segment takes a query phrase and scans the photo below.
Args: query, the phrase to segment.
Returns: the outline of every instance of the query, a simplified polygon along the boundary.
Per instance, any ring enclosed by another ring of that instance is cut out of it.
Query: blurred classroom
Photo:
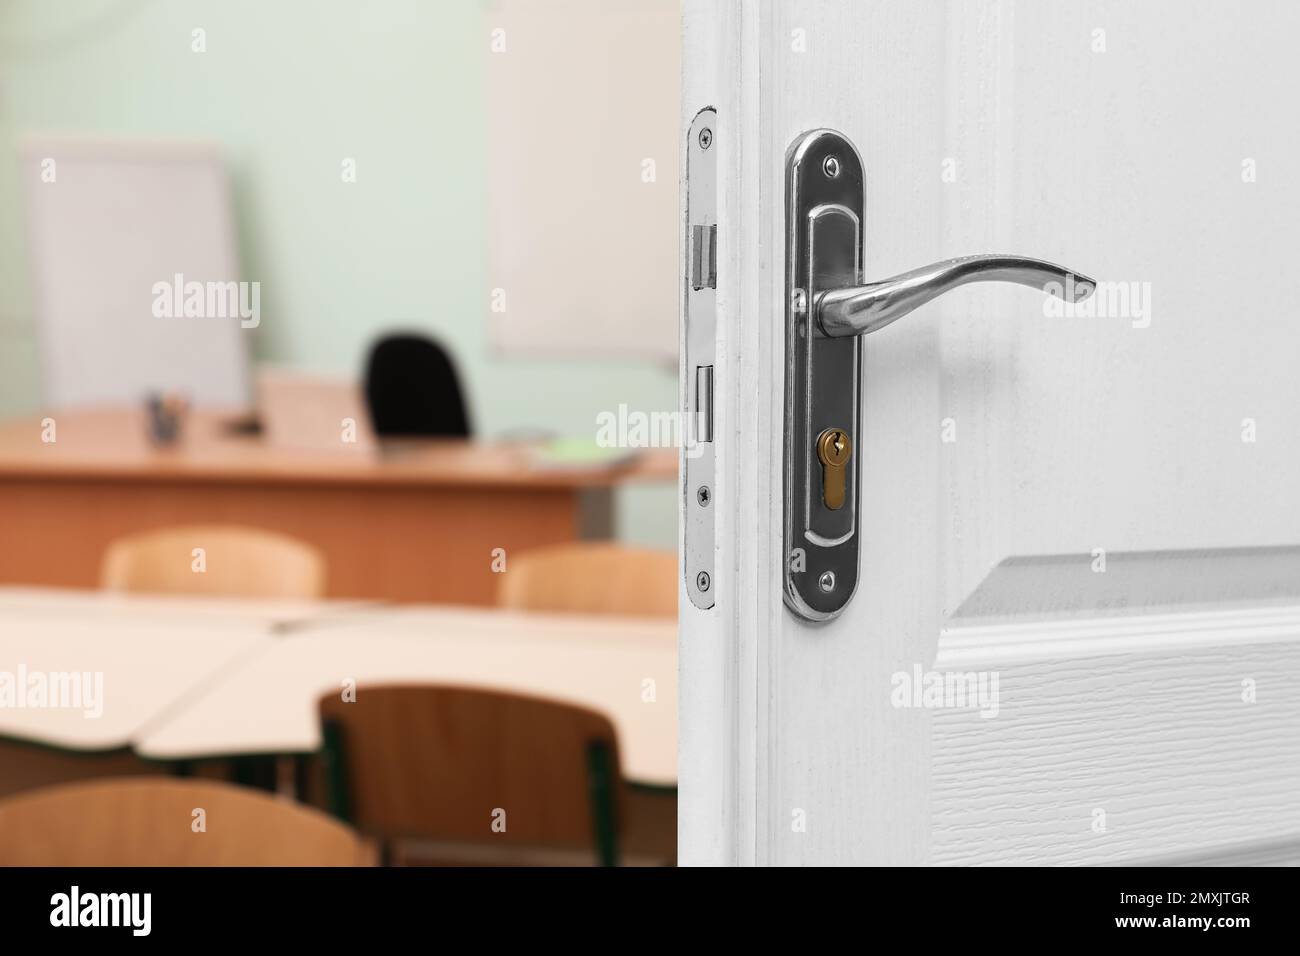
[[[374,0],[323,4],[309,0],[0,0],[0,865],[673,865],[676,853],[677,436],[661,426],[677,407],[679,18],[677,0]]]

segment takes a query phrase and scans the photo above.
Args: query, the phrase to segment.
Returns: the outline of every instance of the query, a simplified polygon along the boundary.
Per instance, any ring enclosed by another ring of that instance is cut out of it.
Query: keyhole
[[[827,508],[831,510],[837,510],[843,506],[846,497],[847,465],[852,453],[852,442],[847,432],[839,428],[825,429],[816,442],[818,456],[823,466],[823,499]]]

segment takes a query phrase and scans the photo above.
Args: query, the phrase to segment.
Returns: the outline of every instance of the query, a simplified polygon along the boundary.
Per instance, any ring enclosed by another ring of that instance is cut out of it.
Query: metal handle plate
[[[861,444],[858,417],[861,395],[861,345],[858,337],[830,338],[817,326],[813,304],[823,292],[862,284],[863,167],[856,151],[844,136],[830,130],[816,130],[798,139],[787,154],[787,248],[785,410],[785,601],[800,616],[813,621],[829,620],[839,613],[854,593],[858,580],[858,505]],[[846,433],[851,453],[829,476],[816,448],[819,436],[836,429]]]

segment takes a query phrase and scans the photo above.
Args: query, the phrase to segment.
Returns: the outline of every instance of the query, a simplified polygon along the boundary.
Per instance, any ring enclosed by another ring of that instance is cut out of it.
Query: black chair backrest
[[[373,428],[378,436],[468,437],[470,431],[466,408],[457,373],[449,356],[440,345],[428,338],[412,334],[397,334],[383,337],[372,346],[367,365],[365,384],[366,396]]]

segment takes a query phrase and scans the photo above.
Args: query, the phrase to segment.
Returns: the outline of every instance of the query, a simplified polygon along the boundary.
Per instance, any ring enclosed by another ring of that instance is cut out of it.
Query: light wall
[[[0,294],[0,415],[27,413],[39,406],[38,368],[14,146],[26,131],[214,138],[224,146],[232,175],[244,278],[261,282],[263,318],[251,341],[254,357],[323,372],[356,373],[368,344],[379,331],[398,325],[432,332],[453,351],[462,369],[477,430],[486,434],[538,426],[567,436],[593,436],[597,414],[626,402],[632,409],[669,410],[677,405],[676,369],[643,361],[498,360],[491,355],[483,312],[492,286],[486,273],[486,175],[483,70],[489,30],[479,0],[370,0],[366,3],[310,0],[0,0]],[[674,547],[676,501],[672,487],[656,486],[620,492],[619,534],[628,541]],[[343,160],[355,159],[356,183],[342,181]],[[192,51],[194,29],[205,30],[206,53]]]

